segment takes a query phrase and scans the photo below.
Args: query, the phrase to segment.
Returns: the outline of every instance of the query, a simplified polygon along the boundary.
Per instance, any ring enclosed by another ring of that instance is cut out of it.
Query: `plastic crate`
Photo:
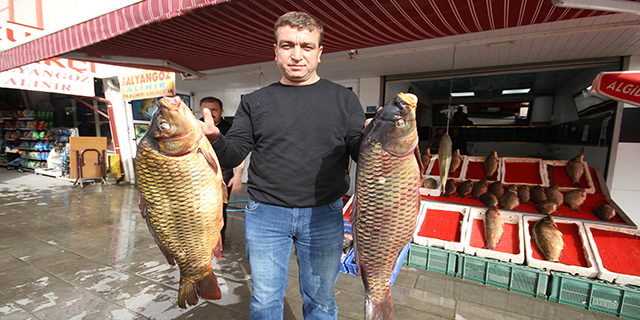
[[[418,245],[412,242],[407,260],[407,265],[418,268],[450,275],[455,275],[457,263],[458,255],[456,252],[434,247],[429,247]]]
[[[341,262],[340,272],[349,274],[353,275],[357,275],[358,266],[355,261],[354,249],[351,249],[349,253],[345,256]],[[393,285],[398,274],[407,257],[411,243],[408,243],[400,252],[394,268],[391,275],[390,284]]]
[[[576,276],[567,273],[551,272],[551,280],[549,300],[563,304],[603,313],[623,318],[632,319],[640,319],[640,289],[636,287],[618,285],[591,278]]]
[[[491,259],[473,256],[465,254],[460,254],[458,260],[458,266],[457,277],[515,292],[541,299],[547,299],[547,291],[550,274],[549,271],[542,270],[517,264],[504,262]]]

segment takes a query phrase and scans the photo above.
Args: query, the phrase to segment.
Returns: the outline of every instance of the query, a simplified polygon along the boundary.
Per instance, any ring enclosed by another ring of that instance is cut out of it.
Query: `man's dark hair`
[[[288,25],[293,28],[304,29],[311,31],[318,30],[319,34],[319,46],[322,46],[323,37],[324,33],[322,23],[316,18],[308,13],[292,11],[284,14],[276,21],[274,28],[274,33],[275,43],[277,44],[278,41],[277,36],[277,28]]]
[[[204,103],[210,103],[217,102],[222,110],[223,108],[223,104],[221,100],[215,97],[213,97],[209,96],[209,97],[202,98],[200,101],[200,106]]]

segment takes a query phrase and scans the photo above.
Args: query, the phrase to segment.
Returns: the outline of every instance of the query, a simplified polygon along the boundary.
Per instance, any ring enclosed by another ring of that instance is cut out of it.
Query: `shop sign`
[[[162,71],[145,71],[140,73],[122,76],[118,76],[121,88],[122,98],[124,100],[134,100],[151,98],[164,96],[167,95],[174,95],[175,73]]]
[[[62,58],[50,58],[39,62],[26,65],[0,73],[0,87],[35,91],[39,91],[82,96],[95,96],[94,85],[94,76],[96,72],[96,64],[92,62],[88,62]]]
[[[636,106],[640,106],[640,72],[630,71],[624,72],[603,72],[599,73],[593,82],[591,92],[596,93],[605,97],[618,101],[631,104]]]

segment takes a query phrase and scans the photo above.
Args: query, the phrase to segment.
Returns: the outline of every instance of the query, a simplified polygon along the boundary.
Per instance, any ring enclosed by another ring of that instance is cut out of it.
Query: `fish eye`
[[[404,127],[406,123],[405,122],[403,119],[399,119],[395,121],[396,128],[397,127]]]
[[[159,122],[158,127],[159,129],[164,131],[169,130],[171,126],[168,122],[164,121],[160,121],[162,122]]]

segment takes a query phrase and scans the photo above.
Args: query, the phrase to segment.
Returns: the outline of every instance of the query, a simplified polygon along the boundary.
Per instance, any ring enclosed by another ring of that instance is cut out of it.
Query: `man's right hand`
[[[220,133],[219,129],[216,126],[210,110],[207,108],[203,108],[202,111],[204,122],[200,121],[201,128],[203,132],[210,142],[214,142],[218,137]]]

